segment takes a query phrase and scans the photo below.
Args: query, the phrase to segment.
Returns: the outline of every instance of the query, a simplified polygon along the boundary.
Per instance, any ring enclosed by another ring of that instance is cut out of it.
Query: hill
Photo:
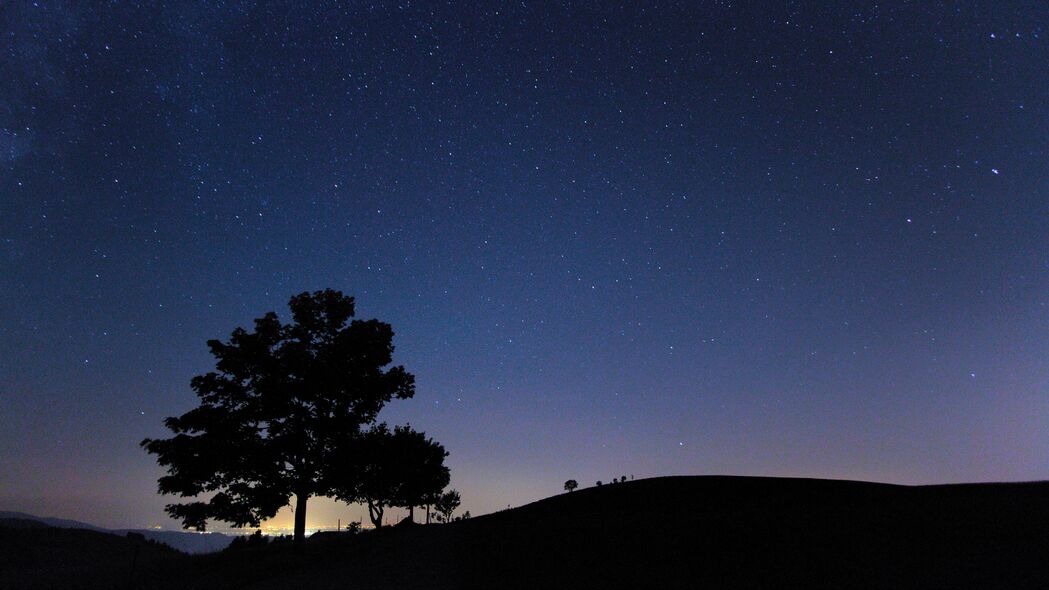
[[[563,494],[522,507],[447,525],[399,527],[356,535],[319,535],[300,547],[279,544],[186,558],[158,566],[149,578],[139,578],[139,587],[178,588],[250,587],[255,588],[594,588],[794,587],[815,588],[1049,588],[1049,482],[912,487],[847,481],[733,477],[667,477],[609,485]]]
[[[74,520],[49,517],[41,517],[21,512],[5,511],[0,511],[0,519],[15,519],[36,521],[51,527],[62,528],[71,528],[91,530],[101,532],[111,532],[106,529],[90,524]]]
[[[48,525],[36,520],[30,519],[4,517],[0,516],[0,528],[17,529],[33,529],[48,528]]]
[[[141,535],[149,540],[165,544],[179,551],[191,554],[201,554],[217,552],[222,550],[229,546],[235,536],[212,532],[202,533],[187,531],[174,531],[151,529],[116,529],[109,532],[122,536],[132,533]]]
[[[180,551],[191,554],[216,552],[226,548],[232,541],[234,536],[217,533],[200,533],[184,531],[171,531],[152,529],[107,529],[75,520],[46,517],[40,517],[22,512],[0,511],[0,526],[15,527],[15,521],[34,522],[49,527],[72,529],[82,529],[122,536],[132,533],[140,534],[148,540],[160,542]]]
[[[87,529],[52,527],[34,520],[20,519],[1,519],[0,524],[0,588],[10,589],[25,588],[99,588],[125,587],[133,579],[157,579],[160,575],[155,573],[159,567],[184,562],[187,556],[166,546],[139,538],[127,537]],[[164,572],[170,571],[171,567],[165,567]]]

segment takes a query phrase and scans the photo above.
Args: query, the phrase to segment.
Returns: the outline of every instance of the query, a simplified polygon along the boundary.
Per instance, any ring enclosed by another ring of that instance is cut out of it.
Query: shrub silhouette
[[[569,492],[575,490],[578,486],[578,482],[573,479],[568,479],[564,484],[564,489]]]
[[[249,535],[240,535],[235,537],[226,548],[224,551],[229,552],[233,552],[268,546],[268,541],[267,537],[263,536],[261,530],[257,530]]]

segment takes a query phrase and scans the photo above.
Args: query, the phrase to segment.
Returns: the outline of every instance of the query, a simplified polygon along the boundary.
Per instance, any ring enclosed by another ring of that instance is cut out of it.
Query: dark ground
[[[0,587],[102,587],[125,588],[631,588],[1049,588],[1049,482],[910,487],[843,481],[729,477],[669,477],[614,484],[563,494],[519,508],[447,525],[401,527],[356,535],[328,535],[310,539],[304,546],[274,545],[193,558],[151,545],[142,549],[133,575],[128,567],[135,542],[127,539],[101,540],[98,533],[66,538],[77,531],[0,529]],[[88,565],[97,559],[97,572]]]

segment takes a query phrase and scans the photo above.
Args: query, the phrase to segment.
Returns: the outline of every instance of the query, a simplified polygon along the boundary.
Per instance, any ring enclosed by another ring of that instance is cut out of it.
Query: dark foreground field
[[[113,537],[120,543],[83,538],[73,542],[54,530],[0,530],[0,586],[79,587],[154,588],[774,588],[1049,588],[1049,483],[999,484],[911,487],[842,481],[727,477],[667,477],[609,485],[564,494],[523,507],[448,525],[402,527],[354,536],[340,535],[312,538],[303,546],[271,546],[192,558],[151,545],[140,549],[134,572],[130,570],[134,541]],[[98,571],[91,571],[90,560],[98,560]]]

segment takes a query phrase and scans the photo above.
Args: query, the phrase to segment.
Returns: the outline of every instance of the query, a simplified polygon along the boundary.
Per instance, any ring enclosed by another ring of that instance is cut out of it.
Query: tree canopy
[[[328,494],[326,469],[336,442],[353,438],[364,426],[373,423],[382,407],[392,399],[405,399],[414,396],[414,377],[401,366],[392,366],[392,326],[377,320],[355,320],[355,300],[334,289],[294,295],[289,302],[292,321],[284,325],[273,311],[255,320],[252,332],[237,327],[226,342],[211,340],[207,343],[216,360],[216,370],[193,378],[190,385],[199,398],[199,406],[178,417],[168,417],[164,423],[175,435],[167,439],[146,439],[140,444],[168,470],[159,480],[159,492],[192,499],[187,502],[167,505],[166,511],[188,528],[204,530],[208,519],[228,522],[236,526],[257,526],[295,498],[295,537],[300,540],[304,534],[307,499],[312,496]]]
[[[423,433],[412,430],[410,425],[396,426],[391,431],[385,423],[371,429],[342,439],[330,456],[332,462],[328,469],[326,483],[331,495],[349,503],[361,502],[368,506],[370,519],[376,528],[381,527],[386,507],[404,507],[413,513],[414,507],[426,504],[438,496],[450,480],[449,469],[443,464],[447,453],[444,447]]]
[[[439,522],[452,522],[454,511],[460,506],[461,502],[460,494],[454,489],[443,493],[438,496],[434,506],[436,514],[436,520]]]

